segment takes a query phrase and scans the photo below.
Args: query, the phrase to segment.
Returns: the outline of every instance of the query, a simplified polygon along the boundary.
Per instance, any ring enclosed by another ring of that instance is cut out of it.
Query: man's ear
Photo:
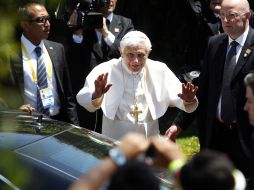
[[[252,18],[251,17],[251,12],[247,12],[246,14],[245,12],[245,17],[248,19]]]
[[[148,49],[147,58],[149,56],[151,51],[153,50],[151,48],[149,51]]]
[[[123,53],[123,50],[119,47],[118,49],[120,53],[121,57]]]
[[[20,22],[20,28],[21,26],[22,30],[26,30],[25,29],[27,26],[27,22],[23,21]]]

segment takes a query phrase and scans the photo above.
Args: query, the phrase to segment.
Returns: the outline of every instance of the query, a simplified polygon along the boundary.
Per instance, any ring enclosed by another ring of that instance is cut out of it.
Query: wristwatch
[[[123,166],[121,165],[125,164],[126,160],[126,158],[124,154],[120,149],[116,147],[116,148],[111,149],[109,152],[109,157],[114,161],[117,166]]]

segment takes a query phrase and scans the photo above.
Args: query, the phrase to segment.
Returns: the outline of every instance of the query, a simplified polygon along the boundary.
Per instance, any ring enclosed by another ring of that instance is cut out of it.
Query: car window
[[[52,135],[56,134],[69,128],[71,128],[66,126],[48,122],[39,123],[33,122],[35,121],[31,119],[27,119],[23,121],[15,120],[13,120],[9,118],[5,119],[1,119],[0,122],[0,150],[3,149],[14,149],[39,140]]]
[[[111,146],[107,141],[104,145],[102,141],[94,141],[94,135],[91,139],[91,135],[81,130],[73,128],[69,130],[51,137],[46,138],[23,147],[16,150],[16,152],[34,159],[38,160],[46,165],[57,168],[63,172],[75,177],[79,177],[91,169],[98,164],[103,157],[105,157],[108,152],[108,150],[112,148],[113,142]]]

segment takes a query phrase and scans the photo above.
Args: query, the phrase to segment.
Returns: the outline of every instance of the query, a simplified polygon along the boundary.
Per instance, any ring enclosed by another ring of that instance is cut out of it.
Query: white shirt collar
[[[111,12],[106,19],[108,19],[110,22],[111,24],[113,17],[113,12]]]
[[[215,17],[220,19],[220,15],[218,13],[214,12],[213,13]]]
[[[240,44],[242,48],[247,38],[247,37],[249,30],[249,26],[247,26],[247,28],[242,35],[240,35],[236,40],[235,38],[236,43],[237,41],[239,45]],[[233,41],[235,41],[229,36],[228,35],[229,40],[228,41],[228,45]]]
[[[34,50],[37,46],[35,46],[35,45],[31,43],[31,41],[27,39],[24,35],[25,34],[22,34],[21,39],[21,41],[24,45],[29,55],[30,55],[32,54]],[[44,48],[43,49],[44,45],[43,41],[42,40],[38,46],[41,47],[42,51]]]

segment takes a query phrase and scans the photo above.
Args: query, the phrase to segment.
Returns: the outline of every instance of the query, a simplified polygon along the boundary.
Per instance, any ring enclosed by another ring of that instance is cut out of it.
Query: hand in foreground
[[[107,72],[106,74],[102,74],[98,76],[94,83],[95,85],[95,91],[92,96],[93,99],[99,98],[100,97],[109,90],[112,85],[113,84],[107,84],[108,74]]]
[[[135,157],[144,152],[148,149],[150,143],[149,142],[144,135],[143,135],[136,133],[129,133],[123,137],[120,141],[120,143],[118,146],[119,149],[123,152],[127,159],[130,159]]]
[[[179,97],[183,100],[187,102],[193,102],[195,99],[196,93],[198,89],[198,87],[189,82],[185,84],[183,82],[182,85],[182,94],[180,93],[178,94],[178,98]]]
[[[151,145],[153,148],[155,152],[154,154],[155,154],[153,158],[151,163],[154,167],[161,168],[166,168],[170,162],[174,161],[179,159],[184,160],[184,156],[178,145],[164,137],[155,137],[151,139]]]
[[[102,185],[103,183],[104,185],[107,180],[108,182],[110,178],[114,173],[117,169],[117,166],[114,161],[109,157],[105,157],[100,164],[89,171],[82,177],[73,184],[71,186],[68,190],[96,190],[101,189]],[[129,133],[122,137],[119,144],[118,145],[118,149],[120,149],[127,159],[131,159],[136,157],[138,155],[143,152],[148,148],[149,144],[147,140],[144,135],[139,134],[135,133]]]
[[[30,104],[26,104],[21,106],[20,105],[19,109],[26,112],[31,113],[35,111],[35,107],[34,109]]]
[[[173,126],[169,127],[165,133],[165,137],[166,137],[172,141],[175,142],[177,137],[181,132],[182,131],[181,128],[180,128],[175,125],[171,125]]]

